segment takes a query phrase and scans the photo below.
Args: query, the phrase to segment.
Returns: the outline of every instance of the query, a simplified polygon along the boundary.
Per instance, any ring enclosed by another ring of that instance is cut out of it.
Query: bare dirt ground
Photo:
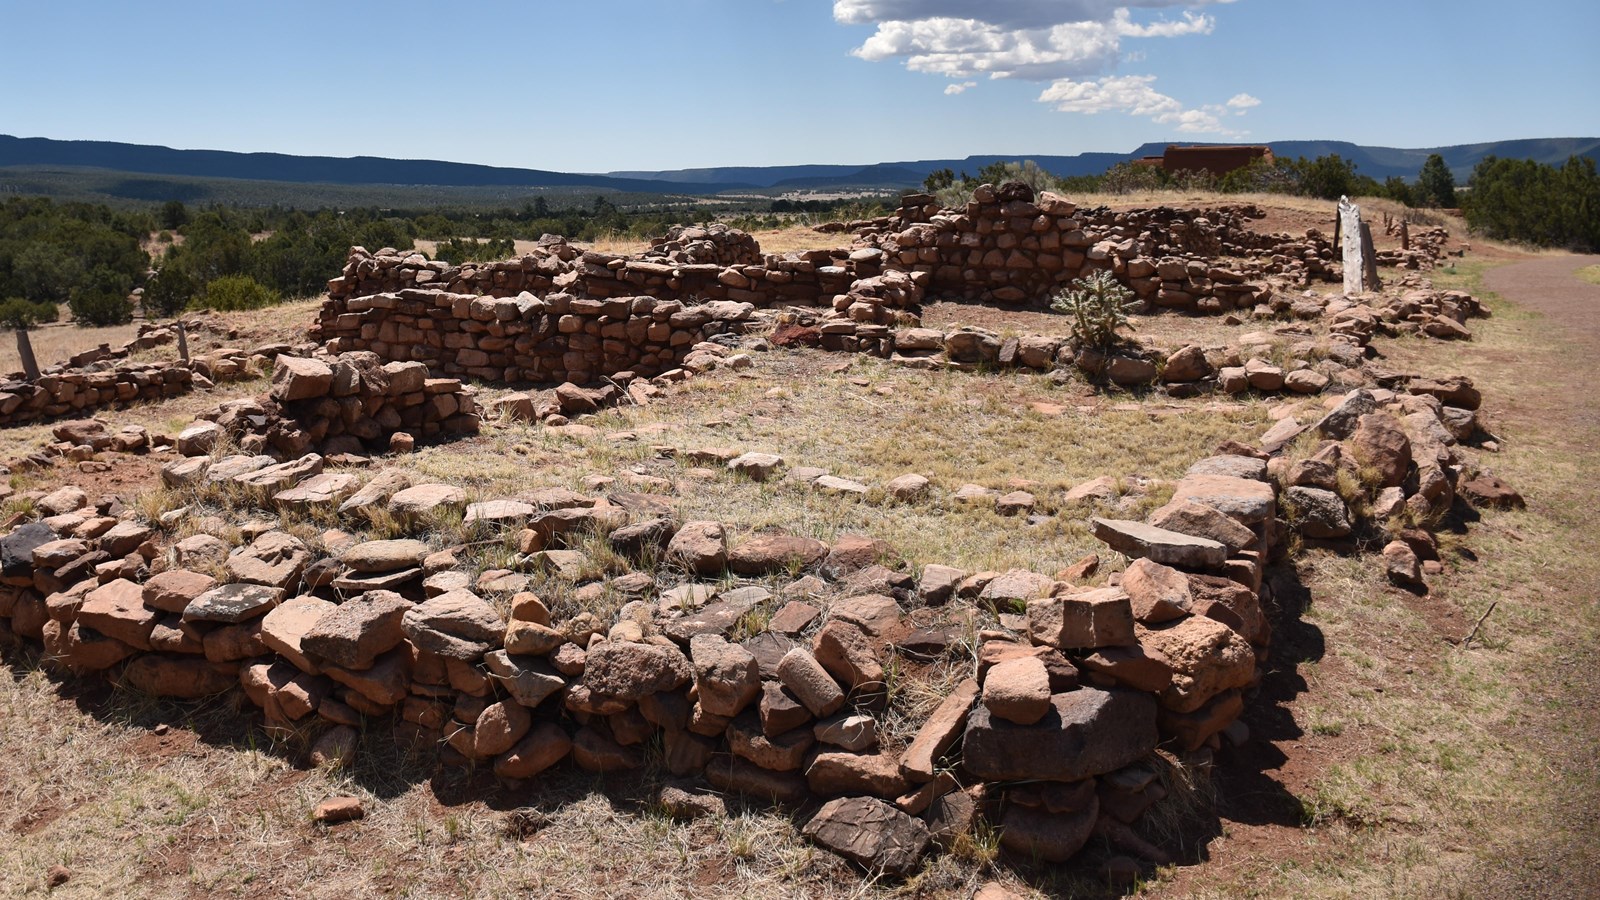
[[[1523,735],[1550,763],[1555,784],[1548,807],[1547,832],[1535,832],[1510,849],[1501,865],[1479,866],[1485,896],[1593,897],[1600,892],[1600,772],[1596,768],[1596,752],[1600,745],[1600,677],[1583,647],[1594,645],[1600,590],[1592,576],[1600,544],[1592,529],[1592,513],[1600,499],[1600,488],[1591,477],[1569,485],[1560,515],[1573,519],[1580,539],[1552,562],[1560,592],[1552,611],[1572,632],[1550,667],[1536,674],[1554,691]],[[1555,257],[1512,264],[1485,272],[1484,285],[1559,329],[1571,355],[1588,362],[1600,356],[1600,284],[1578,278],[1582,268],[1600,265],[1600,257]],[[1600,432],[1600,400],[1575,368],[1552,380],[1548,392],[1518,391],[1501,416],[1508,427],[1552,432],[1553,451],[1591,460]],[[1499,364],[1509,371],[1537,364],[1534,360],[1502,360]]]

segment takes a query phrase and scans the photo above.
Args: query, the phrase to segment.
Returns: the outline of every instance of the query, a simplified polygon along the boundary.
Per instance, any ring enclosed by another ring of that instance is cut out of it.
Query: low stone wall
[[[650,377],[675,367],[695,344],[751,317],[753,306],[724,300],[692,304],[646,296],[595,299],[554,292],[541,298],[525,292],[515,297],[474,296],[439,290],[413,289],[367,296],[329,298],[311,335],[336,352],[365,349],[387,360],[419,362],[442,374],[502,382],[589,383],[626,371]]]
[[[0,383],[0,427],[71,416],[81,416],[104,408],[160,399],[188,393],[194,379],[189,368],[181,365],[145,364],[107,367],[96,370],[76,370],[44,375],[35,381],[15,380]]]
[[[637,499],[548,490],[470,504],[460,487],[419,482],[402,471],[328,472],[315,454],[269,468],[240,469],[221,459],[198,479],[169,478],[192,509],[211,492],[231,489],[271,510],[359,526],[372,517],[417,524],[449,511],[480,535],[509,534],[522,552],[510,569],[478,570],[465,547],[431,547],[418,539],[367,541],[334,532],[320,552],[270,523],[244,530],[236,547],[205,530],[173,544],[159,529],[67,487],[35,499],[39,517],[0,540],[0,643],[42,645],[45,664],[77,674],[103,673],[140,692],[186,699],[240,689],[275,732],[301,734],[317,761],[348,759],[359,734],[387,723],[397,740],[438,748],[442,765],[481,765],[520,789],[558,764],[603,774],[645,767],[647,746],[659,741],[666,770],[727,792],[801,807],[825,800],[803,829],[819,845],[892,876],[913,871],[932,843],[949,844],[986,822],[1009,852],[1038,861],[1067,861],[1095,835],[1152,863],[1169,860],[1132,827],[1166,795],[1156,749],[1190,770],[1208,769],[1215,753],[1250,739],[1238,718],[1259,685],[1275,608],[1265,570],[1293,530],[1305,542],[1349,550],[1371,541],[1403,514],[1424,523],[1452,504],[1461,474],[1440,399],[1473,406],[1470,385],[1440,383],[1409,394],[1354,391],[1311,428],[1324,438],[1313,456],[1291,459],[1243,446],[1197,461],[1174,487],[1173,500],[1141,522],[1091,518],[1094,534],[1133,564],[1094,585],[1095,557],[1050,576],[1024,570],[973,573],[931,564],[913,579],[884,542],[848,535],[831,544],[771,530],[730,541],[734,528],[714,521],[681,522]],[[968,672],[923,719],[894,732],[887,672],[906,680],[939,661]],[[1391,580],[1419,585],[1438,547],[1423,527],[1394,530],[1382,553]],[[682,582],[662,592],[659,569],[587,580],[576,545],[593,533],[632,564],[659,557]],[[714,456],[753,479],[777,478],[787,463],[769,453]],[[718,794],[673,786],[659,800],[676,815],[718,808]],[[1515,493],[1483,477],[1458,488],[1483,506],[1515,502]],[[884,487],[899,503],[927,503],[928,481],[909,474]],[[1025,509],[1033,497],[964,488],[954,496]],[[615,617],[599,618],[582,604],[612,595],[628,600]],[[566,586],[543,598],[526,591],[539,571]],[[975,608],[991,611],[972,651],[963,650]],[[850,481],[817,479],[813,489],[843,491]],[[1358,504],[1338,491],[1372,491]],[[1093,481],[1068,494],[1095,497]]]
[[[481,421],[473,395],[457,378],[432,378],[427,366],[418,362],[389,362],[367,351],[317,357],[277,356],[273,364],[272,388],[266,397],[226,402],[177,435],[177,451],[193,458],[169,483],[189,483],[207,478],[212,454],[225,443],[244,454],[230,459],[233,465],[259,469],[318,450],[330,456],[410,449],[415,440],[478,433]]]
[[[467,505],[461,490],[382,471],[363,484],[353,473],[322,472],[322,457],[308,456],[271,469],[221,472],[169,482],[198,495],[236,485],[271,509],[326,512],[359,523],[375,509],[403,522],[452,508],[478,529],[512,529],[523,552],[517,570],[562,572],[578,562],[566,540],[596,531],[629,560],[661,555],[686,581],[657,599],[654,576],[634,572],[591,587],[638,596],[611,622],[584,611],[557,618],[517,571],[476,572],[453,551],[435,552],[420,540],[345,541],[324,558],[285,530],[254,528],[235,547],[206,532],[172,543],[152,525],[105,517],[74,487],[39,499],[42,518],[0,539],[0,641],[41,644],[47,665],[79,674],[105,673],[147,694],[190,699],[240,688],[274,730],[304,733],[326,760],[354,749],[356,730],[388,721],[399,739],[439,748],[444,765],[480,764],[519,784],[566,760],[593,773],[642,768],[647,741],[660,740],[667,770],[728,792],[789,804],[830,799],[805,828],[812,840],[869,867],[905,875],[935,840],[946,844],[988,820],[1012,852],[1056,862],[1071,858],[1095,832],[1152,857],[1161,856],[1127,827],[1164,796],[1152,753],[1159,746],[1203,769],[1254,688],[1271,631],[1260,594],[1277,512],[1264,461],[1224,456],[1196,469],[1191,503],[1163,511],[1170,529],[1097,518],[1095,532],[1139,562],[1107,583],[1085,586],[1093,561],[1054,576],[1025,571],[973,573],[932,565],[912,579],[883,542],[848,536],[833,544],[768,532],[730,543],[730,526],[631,514],[605,498],[546,492]],[[886,667],[905,671],[961,652],[963,630],[942,608],[959,600],[997,610],[1002,624],[980,633],[975,670],[903,738],[885,730]],[[730,585],[725,573],[756,579],[805,574],[778,596],[758,583]],[[754,454],[727,463],[743,472],[770,471],[783,461]],[[863,815],[875,822],[873,841],[840,840]],[[735,631],[758,610],[768,626],[741,639]]]
[[[1107,270],[1153,308],[1208,314],[1250,309],[1272,301],[1279,287],[1303,287],[1317,280],[1337,280],[1340,270],[1332,242],[1315,229],[1300,237],[1254,232],[1244,226],[1263,213],[1251,206],[1202,209],[1080,210],[1067,198],[1014,183],[980,186],[963,209],[939,209],[930,195],[908,195],[895,215],[863,224],[852,247],[761,256],[752,238],[724,227],[679,230],[639,257],[593,251],[581,252],[554,237],[518,260],[458,266],[427,260],[421,255],[355,248],[341,275],[329,282],[330,297],[340,300],[421,287],[495,297],[561,292],[595,299],[645,295],[673,301],[733,300],[760,308],[831,305],[842,311],[881,291],[872,278],[897,278],[904,287],[898,303],[867,305],[915,308],[926,297],[1013,306],[1044,307],[1057,292],[1090,273]],[[1432,233],[1422,249],[1383,260],[1412,267],[1442,245]],[[853,313],[850,317],[887,324],[880,311],[871,318]]]

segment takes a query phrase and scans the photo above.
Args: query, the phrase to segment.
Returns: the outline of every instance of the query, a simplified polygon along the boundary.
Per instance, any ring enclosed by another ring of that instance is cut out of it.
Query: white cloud
[[[958,81],[945,89],[955,95],[974,85],[966,79],[981,77],[1052,82],[1038,98],[1062,111],[1088,114],[1116,110],[1149,118],[1187,133],[1229,133],[1221,122],[1230,110],[1237,116],[1260,102],[1247,94],[1238,94],[1225,105],[1208,105],[1192,109],[1151,87],[1155,76],[1112,76],[1120,61],[1142,61],[1145,51],[1123,52],[1123,41],[1212,34],[1215,18],[1192,11],[1196,7],[1234,0],[834,0],[834,18],[844,25],[876,25],[875,31],[852,54],[871,62],[899,60],[911,71],[940,75]],[[1131,9],[1173,10],[1181,7],[1180,15],[1135,22]]]
[[[862,59],[875,62],[901,58],[910,70],[962,79],[978,76],[1039,80],[1086,75],[1102,71],[1114,64],[1120,52],[1117,35],[1101,23],[1066,23],[1043,30],[1007,30],[972,19],[938,19],[882,22],[875,33],[853,52]]]
[[[1090,81],[1060,79],[1045,89],[1038,98],[1040,102],[1052,104],[1058,111],[1090,115],[1106,112],[1121,112],[1134,116],[1146,117],[1159,124],[1167,125],[1182,133],[1205,133],[1238,136],[1242,134],[1223,125],[1223,117],[1227,110],[1224,106],[1208,105],[1197,108],[1187,108],[1178,100],[1153,88],[1156,76],[1142,75],[1104,77]]]
[[[916,21],[937,18],[971,19],[1011,30],[1044,28],[1061,23],[1108,21],[1120,11],[1136,8],[1159,9],[1181,7],[1188,8],[1217,3],[1230,3],[1234,0],[834,0],[834,18],[842,24],[857,25],[874,24],[890,21]]]
[[[977,82],[967,81],[960,83],[955,83],[947,85],[944,90],[944,94],[948,96],[961,94],[970,89],[977,86]]]
[[[979,18],[940,17],[886,20],[877,23],[877,31],[852,53],[869,62],[903,59],[910,70],[961,78],[977,75],[1040,81],[1063,77],[1076,77],[1108,71],[1119,60],[1123,38],[1157,38],[1210,33],[1214,27],[1213,18],[1186,12],[1181,19],[1137,24],[1125,8],[1114,10],[1102,20],[1061,21],[1042,28],[1011,28]]]

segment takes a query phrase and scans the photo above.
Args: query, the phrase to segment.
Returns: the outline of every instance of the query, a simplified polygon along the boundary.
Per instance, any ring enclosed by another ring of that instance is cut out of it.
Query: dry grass
[[[300,342],[304,340],[305,329],[315,321],[322,297],[287,302],[265,309],[219,314],[196,310],[189,315],[208,316],[240,331],[240,339],[232,341],[208,331],[194,331],[189,334],[190,355],[199,355],[216,348],[226,346],[248,349],[257,344],[278,341]],[[74,355],[105,344],[114,349],[136,337],[143,320],[137,319],[125,325],[82,328],[65,321],[32,329],[30,337],[36,358],[41,368],[65,362]],[[7,330],[0,334],[0,372],[18,372],[21,368],[14,332]],[[142,362],[176,361],[176,344],[167,344],[135,355],[132,360]],[[63,306],[63,319],[68,316]]]
[[[822,234],[815,231],[810,227],[810,223],[797,223],[781,229],[757,231],[751,234],[759,241],[764,253],[781,253],[848,246],[852,237],[847,234]]]
[[[1600,265],[1595,265],[1582,268],[1577,271],[1576,275],[1583,280],[1595,284],[1600,284]]]
[[[448,772],[432,776],[431,749],[414,749],[383,728],[364,734],[353,769],[333,772],[296,766],[301,741],[275,745],[225,703],[167,705],[122,692],[79,696],[96,714],[87,714],[55,696],[60,687],[32,668],[19,668],[0,681],[0,711],[8,722],[37,723],[38,727],[0,729],[0,751],[8,761],[0,780],[6,841],[0,843],[0,896],[44,895],[44,871],[57,863],[73,870],[72,880],[51,896],[504,896],[510,893],[562,898],[691,896],[851,897],[865,892],[843,861],[801,842],[795,822],[777,812],[741,810],[731,817],[684,825],[661,817],[653,808],[653,787],[662,777],[656,770],[634,779],[604,779],[572,772],[542,780],[533,817],[515,812],[531,798],[496,786],[481,773]],[[324,798],[345,794],[362,797],[369,814],[361,823],[324,829],[309,822],[309,810]],[[151,733],[159,722],[174,729],[164,738]]]
[[[507,423],[467,446],[431,448],[418,455],[415,466],[431,476],[466,481],[487,497],[551,484],[580,489],[590,476],[652,475],[674,483],[679,517],[735,522],[741,531],[776,527],[829,540],[844,532],[866,533],[889,541],[915,565],[941,563],[976,570],[1021,567],[1050,573],[1097,548],[1083,521],[1089,511],[1063,509],[1063,491],[1100,475],[1172,479],[1224,439],[1253,439],[1267,423],[1264,404],[1218,405],[1176,404],[1128,395],[1110,404],[1037,375],[925,373],[858,357],[848,371],[832,372],[839,358],[799,353],[759,353],[753,373],[714,372],[675,388],[667,401],[644,407],[621,407],[585,421],[596,433],[574,437],[561,429]],[[716,468],[696,470],[687,452],[710,447],[778,453],[790,467],[817,466],[872,488],[865,500],[836,498],[780,479],[760,484]],[[1038,497],[1041,513],[1059,514],[1039,525],[954,503],[949,496],[968,482],[1005,491],[1025,487]],[[883,499],[882,484],[911,471],[930,477],[935,489],[927,501],[903,505]],[[1135,517],[1165,501],[1171,490],[1158,486],[1130,498],[1120,515]],[[1059,417],[1042,414],[1029,405],[1038,400],[1067,407]]]
[[[63,363],[76,354],[107,344],[114,349],[136,336],[139,322],[124,325],[80,328],[66,320],[32,329],[29,336],[36,360],[41,368]],[[8,329],[0,333],[0,372],[10,373],[21,372],[22,366],[14,332]],[[71,319],[63,306],[62,319]]]

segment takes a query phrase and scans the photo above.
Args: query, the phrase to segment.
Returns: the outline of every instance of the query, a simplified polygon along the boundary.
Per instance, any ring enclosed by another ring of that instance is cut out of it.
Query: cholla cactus
[[[1121,340],[1117,331],[1123,327],[1132,327],[1126,309],[1133,300],[1132,292],[1117,282],[1111,271],[1099,271],[1087,277],[1074,280],[1072,288],[1060,292],[1052,302],[1052,308],[1073,317],[1071,333],[1074,344],[1081,348],[1108,350]]]

